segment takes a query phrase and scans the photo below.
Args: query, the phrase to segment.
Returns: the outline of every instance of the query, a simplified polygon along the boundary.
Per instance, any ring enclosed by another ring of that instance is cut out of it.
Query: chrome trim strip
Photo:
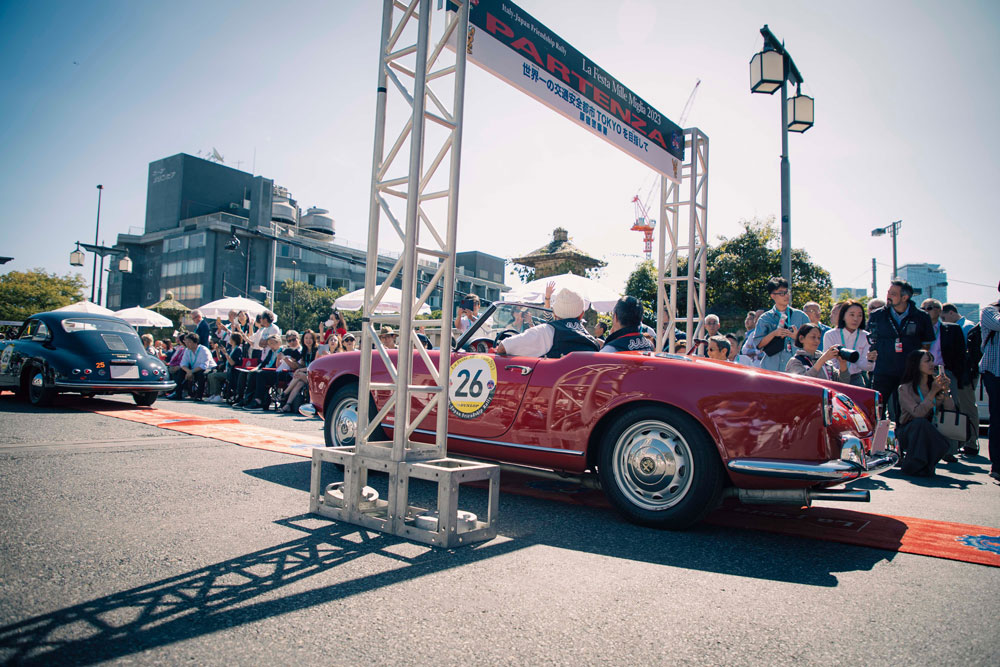
[[[783,479],[819,482],[843,482],[882,473],[897,464],[899,458],[896,452],[885,450],[866,456],[864,464],[840,460],[832,460],[815,463],[797,461],[764,459],[732,459],[727,464],[728,469],[734,472],[751,475]]]
[[[126,383],[122,384],[114,383],[71,383],[56,381],[53,386],[60,388],[85,390],[94,389],[114,389],[123,391],[144,390],[153,390],[168,391],[177,387],[175,382],[151,384],[153,383],[146,384]]]
[[[584,452],[520,444],[511,443],[485,439],[459,435],[448,433],[447,438],[452,439],[483,443],[493,445],[559,454],[578,456],[583,456]],[[414,432],[429,435],[436,435],[433,431],[421,429],[415,429]],[[392,428],[390,425],[382,425],[385,427]]]

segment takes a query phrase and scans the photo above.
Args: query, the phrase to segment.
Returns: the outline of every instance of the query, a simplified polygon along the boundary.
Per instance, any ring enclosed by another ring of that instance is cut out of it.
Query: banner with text
[[[683,130],[586,57],[516,5],[506,0],[471,0],[469,31],[466,44],[468,59],[617,147],[678,184],[684,155],[684,135]],[[454,11],[459,8],[450,1],[447,8]]]

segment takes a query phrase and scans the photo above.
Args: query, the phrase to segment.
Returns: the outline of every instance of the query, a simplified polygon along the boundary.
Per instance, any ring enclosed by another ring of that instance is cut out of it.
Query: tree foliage
[[[0,320],[21,321],[36,313],[53,310],[81,300],[83,291],[87,284],[86,280],[79,274],[68,274],[61,276],[37,268],[30,271],[11,271],[0,277]]]
[[[347,291],[343,288],[320,288],[301,281],[294,281],[290,279],[283,282],[276,296],[275,314],[282,329],[294,328],[300,331],[311,329],[318,332],[320,323],[328,320],[333,302]],[[360,312],[343,311],[349,329],[359,328]]]
[[[767,219],[741,220],[744,232],[731,238],[720,237],[719,245],[709,248],[707,254],[706,308],[708,313],[715,313],[721,318],[723,331],[740,330],[746,311],[772,306],[764,289],[769,277],[780,275],[780,237],[773,216]],[[805,250],[792,248],[792,304],[799,308],[808,301],[816,301],[826,313],[832,304],[832,282],[829,272],[812,262]],[[640,264],[626,282],[626,293],[638,297],[655,317],[656,269],[650,260]],[[686,284],[679,283],[677,300],[678,316],[684,318],[686,306]],[[687,276],[687,258],[680,258],[677,275]]]

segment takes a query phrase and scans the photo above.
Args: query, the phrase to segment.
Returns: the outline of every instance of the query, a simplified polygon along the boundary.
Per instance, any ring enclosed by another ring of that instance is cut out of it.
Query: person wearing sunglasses
[[[943,310],[941,301],[929,297],[921,303],[921,309],[930,317],[935,337],[930,347],[931,354],[943,365],[959,411],[966,415],[973,427],[971,437],[965,442],[950,441],[951,446],[942,459],[950,463],[956,460],[955,455],[964,447],[974,448],[978,446],[978,435],[979,423],[974,384],[966,360],[967,351],[964,333],[959,325],[947,322],[941,316]]]
[[[784,371],[795,353],[793,344],[798,328],[809,322],[809,318],[804,311],[791,307],[791,293],[787,279],[780,277],[773,277],[766,283],[765,288],[774,305],[771,309],[761,314],[757,321],[753,336],[756,347],[764,353],[759,364],[761,368],[777,371]]]

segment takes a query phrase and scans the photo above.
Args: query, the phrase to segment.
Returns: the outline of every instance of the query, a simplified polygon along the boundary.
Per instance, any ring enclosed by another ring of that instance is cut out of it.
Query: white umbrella
[[[198,307],[204,317],[210,319],[227,318],[230,311],[236,311],[245,310],[251,318],[255,317],[267,309],[263,304],[257,301],[243,297],[226,297]]]
[[[401,290],[389,286],[382,300],[374,311],[380,314],[399,313],[401,309],[402,295]],[[356,311],[362,308],[364,300],[364,287],[339,297],[333,304],[338,310]],[[418,314],[430,314],[432,309],[425,303],[419,310]],[[380,286],[375,289],[378,290]]]
[[[79,302],[56,309],[54,312],[78,312],[94,314],[99,314],[112,316],[116,316],[115,312],[88,300],[84,300]]]
[[[618,300],[620,295],[613,290],[594,280],[570,273],[536,279],[521,285],[502,295],[501,300],[528,303],[543,303],[546,286],[550,282],[555,282],[555,291],[562,289],[570,289],[582,297],[585,303],[600,312],[610,312]]]
[[[166,317],[154,311],[136,306],[118,311],[114,314],[134,327],[173,327],[174,323]]]

